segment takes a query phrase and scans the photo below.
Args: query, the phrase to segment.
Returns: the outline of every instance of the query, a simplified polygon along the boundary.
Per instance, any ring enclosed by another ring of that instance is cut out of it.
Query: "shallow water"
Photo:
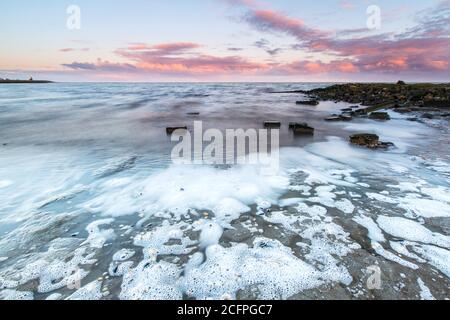
[[[274,94],[268,92],[315,88],[324,84],[46,84],[0,86],[0,290],[0,299],[196,299],[219,298],[296,299],[391,299],[450,298],[450,200],[449,139],[448,122],[409,122],[404,115],[391,113],[393,121],[383,122],[361,119],[343,123],[328,123],[322,119],[350,105],[325,101],[316,107],[295,105],[295,101],[306,98],[298,94]],[[279,171],[268,174],[251,165],[225,167],[173,165],[169,157],[173,145],[165,131],[167,126],[193,125],[194,120],[201,120],[205,129],[261,128],[264,120],[282,121]],[[397,147],[386,152],[351,147],[346,140],[352,132],[374,132]],[[317,130],[314,137],[294,137],[286,125],[291,121],[306,122]],[[198,111],[200,116],[187,116]]]

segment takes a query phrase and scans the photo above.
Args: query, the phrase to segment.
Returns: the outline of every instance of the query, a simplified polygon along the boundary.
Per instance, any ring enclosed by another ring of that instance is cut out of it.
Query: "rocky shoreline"
[[[399,113],[422,112],[426,113],[427,118],[434,117],[450,118],[450,84],[407,84],[402,81],[395,83],[354,83],[334,85],[326,88],[321,88],[307,91],[301,90],[295,92],[308,95],[312,100],[343,102],[354,104],[359,104],[365,107],[364,111],[358,111],[364,114],[369,114],[376,111],[386,109],[393,109]]]
[[[299,90],[279,93],[295,93],[307,95],[309,100],[296,101],[297,105],[313,107],[319,105],[319,101],[332,101],[336,103],[343,102],[356,105],[342,109],[340,114],[332,114],[323,120],[330,122],[351,121],[355,118],[366,118],[377,121],[389,121],[391,118],[387,110],[393,110],[400,113],[411,113],[409,121],[421,121],[425,119],[450,119],[450,84],[406,84],[403,80],[396,83],[357,83],[339,84],[311,90]],[[378,136],[366,132],[349,137],[352,144],[373,149],[385,149],[395,146],[389,142],[380,142]]]

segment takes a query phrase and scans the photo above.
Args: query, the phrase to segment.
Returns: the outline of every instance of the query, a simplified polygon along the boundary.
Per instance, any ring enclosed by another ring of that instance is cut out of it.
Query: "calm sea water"
[[[316,107],[298,106],[294,101],[306,98],[298,94],[274,94],[269,92],[321,87],[325,84],[90,84],[0,85],[0,291],[1,298],[103,299],[260,298],[416,298],[429,295],[442,299],[449,297],[450,255],[449,139],[448,122],[430,121],[423,123],[407,121],[405,116],[391,112],[392,120],[386,123],[360,119],[345,123],[328,123],[322,119],[350,105],[325,101]],[[205,129],[262,129],[264,120],[282,121],[281,136],[280,171],[269,175],[263,174],[253,166],[176,166],[171,163],[170,153],[174,145],[164,131],[167,126],[192,125],[195,120],[201,120]],[[397,147],[388,151],[374,151],[351,147],[347,137],[354,132],[378,133],[383,141],[393,141]],[[389,279],[376,294],[367,285],[367,271],[375,265]],[[295,137],[288,129],[288,122],[306,122],[317,130],[314,137]]]

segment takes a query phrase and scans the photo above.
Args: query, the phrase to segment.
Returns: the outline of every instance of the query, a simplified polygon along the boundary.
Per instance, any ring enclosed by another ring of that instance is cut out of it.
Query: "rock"
[[[290,129],[292,129],[295,135],[314,135],[315,129],[307,125],[309,124],[305,123],[291,123],[290,125]]]
[[[342,112],[352,112],[353,110],[353,108],[344,108],[346,109],[341,109]]]
[[[351,121],[353,119],[351,115],[342,114],[340,115],[333,115],[325,119],[325,121],[331,122],[344,121]]]
[[[387,142],[380,142],[377,147],[378,148],[386,149],[392,147],[396,146],[393,144],[395,143]]]
[[[332,122],[342,121],[341,117],[339,116],[332,116],[327,118],[326,117],[325,121]]]
[[[426,119],[430,119],[430,120],[434,118],[434,117],[433,115],[429,113],[426,113],[422,115],[422,118]]]
[[[366,147],[372,149],[379,149],[377,148],[386,149],[394,146],[394,144],[390,142],[380,142],[379,140],[379,136],[375,134],[361,133],[363,134],[357,134],[350,136],[350,142],[355,145]]]
[[[192,116],[198,116],[201,114],[198,112],[190,112],[188,113],[187,114],[187,115]]]
[[[342,121],[351,121],[353,119],[351,115],[345,115],[343,114],[339,116]]]
[[[306,100],[304,101],[297,101],[296,104],[299,105],[304,105],[315,106],[319,105],[319,101],[317,100]]]
[[[187,126],[180,126],[178,127],[167,127],[166,129],[166,133],[169,135],[173,134],[176,130],[187,130]]]
[[[371,114],[370,112],[369,118],[375,120],[385,120],[383,121],[389,120],[391,119],[388,113],[386,112],[372,112]]]
[[[363,116],[367,115],[367,110],[365,109],[359,109],[352,112],[352,114],[356,116]]]
[[[281,122],[277,121],[268,121],[264,122],[264,127],[267,128],[280,128],[281,126]]]
[[[363,146],[371,148],[375,148],[378,147],[379,143],[380,143],[378,135],[372,134],[362,133],[364,134],[357,134],[350,136],[350,141],[351,143],[356,145]]]
[[[407,84],[403,81],[401,80],[397,82],[397,85],[405,85]]]

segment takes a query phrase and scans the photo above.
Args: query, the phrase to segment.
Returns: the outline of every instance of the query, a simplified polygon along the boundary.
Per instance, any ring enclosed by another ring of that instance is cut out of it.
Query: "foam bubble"
[[[104,295],[101,291],[102,287],[102,282],[97,280],[88,284],[74,292],[73,294],[69,296],[66,300],[81,300],[85,301],[92,300],[99,300],[104,297]]]
[[[443,217],[450,217],[450,205],[443,202],[434,200],[426,199],[422,199],[415,197],[403,197],[400,202],[399,207],[405,209],[409,215],[414,216],[418,216],[426,218]]]
[[[353,220],[368,230],[368,236],[372,241],[377,242],[385,242],[386,240],[382,232],[382,231],[374,221],[369,217],[361,215],[362,216],[356,217]]]
[[[130,268],[124,275],[119,297],[123,300],[182,300],[182,293],[178,287],[177,279],[179,278],[181,272],[175,265],[162,261],[156,264],[154,261],[144,260],[136,268],[132,269]]]
[[[413,247],[414,251],[420,255],[425,259],[429,261],[427,262],[435,267],[448,277],[450,278],[450,251],[445,249],[433,246],[427,245],[415,245]]]
[[[202,248],[206,248],[212,245],[218,244],[221,237],[222,237],[223,231],[222,227],[216,223],[212,222],[205,221],[202,227],[201,228],[200,238],[199,240],[201,249]]]
[[[0,291],[0,299],[5,300],[34,300],[34,297],[32,292],[24,291],[19,291],[8,289]]]
[[[450,237],[444,236],[440,234],[432,232],[420,224],[414,221],[399,217],[394,217],[380,216],[377,220],[378,225],[386,232],[392,236],[411,241],[420,242],[428,244],[433,244],[439,246],[446,247],[450,247]]]
[[[144,257],[149,258],[156,254],[157,255],[167,255],[171,254],[174,255],[189,254],[194,248],[188,248],[198,242],[191,240],[187,237],[184,236],[184,231],[192,228],[187,223],[183,222],[173,225],[171,225],[166,219],[161,226],[151,231],[137,235],[134,239],[134,245],[144,247]],[[180,242],[173,244],[169,243],[170,240],[177,240]]]
[[[121,249],[113,255],[113,261],[123,262],[124,261],[128,260],[135,255],[135,251],[130,249]]]
[[[426,285],[421,278],[417,278],[419,279],[417,281],[420,288],[420,296],[421,300],[436,300],[433,296],[430,290]]]
[[[395,262],[401,265],[409,268],[415,270],[419,269],[419,267],[415,264],[405,260],[385,249],[383,247],[380,243],[376,242],[372,242],[372,247],[378,255],[382,256],[383,257],[388,260]]]
[[[289,187],[289,180],[286,174],[282,172],[270,175],[262,174],[257,166],[241,166],[224,169],[202,166],[190,166],[174,165],[143,179],[135,178],[132,183],[119,188],[112,188],[108,185],[103,185],[98,196],[87,203],[84,207],[92,211],[112,216],[129,215],[139,212],[154,215],[159,212],[170,212],[179,217],[184,215],[191,210],[210,210],[216,214],[218,220],[222,220],[225,225],[243,213],[249,211],[248,205],[254,204],[260,199],[265,199],[272,203],[276,203],[279,196]]]
[[[114,219],[103,219],[101,220],[95,221],[89,224],[86,228],[89,234],[88,238],[86,240],[83,244],[90,244],[94,248],[102,248],[106,242],[106,241],[111,240],[115,238],[115,234],[113,229],[100,230],[100,226],[104,225],[108,225],[114,222]]]
[[[190,296],[199,299],[219,299],[226,295],[236,298],[236,294],[239,289],[246,289],[253,286],[259,290],[259,298],[266,299],[287,298],[303,290],[317,286],[323,283],[318,272],[312,267],[293,255],[292,251],[277,241],[264,238],[257,238],[251,248],[244,244],[236,245],[230,248],[224,248],[218,245],[211,246],[206,250],[207,260],[198,267],[188,270],[182,282],[185,292]]]

